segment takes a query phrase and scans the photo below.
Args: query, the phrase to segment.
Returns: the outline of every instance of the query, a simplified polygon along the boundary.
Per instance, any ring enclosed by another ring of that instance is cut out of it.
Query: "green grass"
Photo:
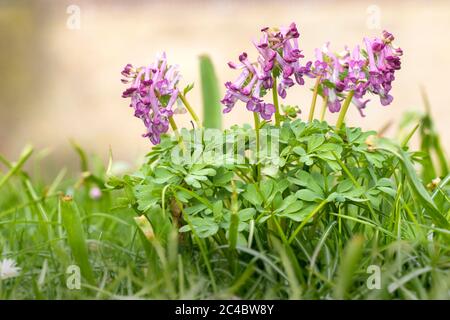
[[[232,212],[228,235],[220,232],[213,236],[205,236],[196,232],[177,233],[179,225],[197,223],[183,210],[174,216],[181,203],[168,202],[170,188],[165,188],[165,206],[162,211],[150,209],[136,221],[143,209],[129,203],[133,195],[129,189],[113,190],[105,188],[106,180],[110,185],[122,179],[112,177],[111,166],[105,167],[88,155],[77,145],[73,144],[81,160],[82,171],[71,179],[63,169],[51,179],[45,179],[29,170],[32,161],[39,172],[39,161],[32,157],[32,149],[27,147],[14,163],[0,156],[0,258],[14,258],[23,270],[17,278],[0,280],[0,299],[119,299],[125,297],[159,299],[203,299],[207,298],[286,299],[450,299],[450,253],[449,206],[450,176],[442,176],[441,183],[431,191],[425,188],[429,181],[419,179],[422,171],[421,163],[429,164],[434,158],[427,158],[423,163],[423,154],[413,154],[387,143],[379,146],[396,154],[392,178],[396,185],[385,211],[367,207],[362,203],[337,207],[327,202],[311,211],[306,219],[297,224],[276,219],[264,224],[250,222],[244,246],[238,231],[238,195],[232,191],[230,208]],[[66,269],[74,263],[80,267],[82,278],[80,290],[70,290],[66,284],[70,275]],[[381,289],[371,289],[366,285],[374,266],[380,268]],[[341,161],[337,161],[348,178],[356,184],[361,182]],[[98,199],[91,199],[90,190],[95,186],[102,188],[102,196]],[[434,170],[447,170],[440,155]],[[197,199],[206,202],[213,212],[221,209],[196,194]],[[136,179],[141,177],[130,175],[127,179]]]

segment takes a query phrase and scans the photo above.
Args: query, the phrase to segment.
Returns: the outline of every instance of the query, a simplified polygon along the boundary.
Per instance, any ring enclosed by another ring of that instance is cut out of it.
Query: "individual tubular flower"
[[[327,107],[332,113],[341,111],[341,102],[342,98],[338,95],[343,92],[345,88],[345,82],[341,80],[341,75],[345,69],[345,68],[338,56],[329,52],[329,43],[326,43],[322,49],[315,49],[316,60],[314,66],[309,74],[314,77],[320,77],[320,81],[322,85],[322,92],[327,101]]]
[[[160,144],[160,136],[169,130],[169,119],[174,113],[173,107],[178,98],[179,92],[177,85],[180,79],[180,76],[177,65],[168,66],[165,53],[162,53],[152,65],[135,68],[130,64],[126,65],[121,73],[124,77],[121,82],[131,84],[122,94],[122,98],[131,98],[130,107],[134,108],[134,115],[142,120],[147,130],[143,136],[148,137],[153,144]]]
[[[237,101],[241,101],[245,103],[248,110],[254,112],[258,112],[263,119],[270,120],[275,111],[274,104],[266,103],[262,100],[263,95],[268,91],[272,89],[274,81],[274,76],[279,74],[281,79],[277,88],[278,93],[282,99],[287,95],[286,90],[295,84],[294,79],[300,85],[304,84],[303,76],[310,71],[310,64],[301,67],[299,60],[303,55],[298,47],[298,43],[299,33],[295,24],[293,22],[289,27],[278,30],[266,28],[262,29],[263,37],[258,41],[253,42],[259,54],[257,62],[253,63],[249,61],[247,53],[242,53],[239,57],[239,63],[228,62],[229,68],[242,70],[241,73],[234,82],[226,82],[225,85],[227,91],[224,97],[221,101],[225,106],[223,113],[229,113],[235,105]]]

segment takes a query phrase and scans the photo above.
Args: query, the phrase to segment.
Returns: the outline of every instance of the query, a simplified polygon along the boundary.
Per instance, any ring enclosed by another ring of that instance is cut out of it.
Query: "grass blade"
[[[79,211],[77,206],[71,197],[66,196],[61,199],[60,202],[61,213],[63,225],[67,233],[67,239],[72,252],[73,257],[80,268],[82,274],[90,284],[94,284],[94,275],[89,260],[85,234],[83,228]]]
[[[89,171],[88,160],[88,158],[86,152],[82,149],[80,145],[73,140],[70,140],[70,142],[72,146],[79,156],[80,160],[80,164],[82,172],[86,172]]]
[[[201,82],[203,105],[203,124],[205,128],[221,129],[222,125],[222,115],[220,101],[220,93],[217,79],[211,59],[205,55],[201,55],[200,58],[200,68]]]
[[[347,297],[347,293],[353,281],[353,277],[358,266],[358,263],[361,257],[363,249],[364,242],[364,238],[361,236],[356,236],[348,243],[345,249],[343,257],[339,268],[337,281],[334,295],[336,299],[344,299]]]
[[[6,175],[1,178],[0,183],[0,189],[9,179],[9,178],[19,171],[31,155],[34,149],[30,146],[26,146],[23,150],[17,163],[13,165],[12,166]]]

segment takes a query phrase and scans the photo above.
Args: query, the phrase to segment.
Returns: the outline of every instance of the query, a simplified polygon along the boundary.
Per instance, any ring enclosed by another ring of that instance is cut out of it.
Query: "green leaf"
[[[156,187],[154,186],[156,185],[137,185],[134,189],[134,193],[138,204],[138,208],[141,212],[145,212],[146,211],[152,207],[158,204],[160,199],[160,193],[157,191],[161,191],[161,189]]]
[[[378,168],[382,168],[383,166],[383,162],[385,161],[385,157],[381,154],[377,152],[370,152],[366,151],[368,152],[364,152],[365,158],[366,156],[367,161],[373,165]]]
[[[307,149],[308,153],[310,153],[314,151],[320,146],[322,145],[325,140],[325,137],[321,134],[314,134],[308,139],[308,143],[306,144],[308,145]]]
[[[318,194],[311,190],[307,189],[303,189],[296,192],[296,194],[297,198],[306,201],[311,202],[322,199],[322,196]]]
[[[213,210],[212,208],[213,215],[215,219],[219,219],[220,220],[223,214],[223,202],[219,200],[220,201],[216,201],[213,205]]]
[[[200,185],[199,181],[206,181],[208,180],[207,176],[212,176],[216,175],[216,171],[213,168],[196,169],[194,167],[190,174],[187,175],[184,179],[187,184],[192,186],[196,188],[201,188],[201,183]]]
[[[202,176],[214,176],[216,175],[216,171],[214,169],[210,168],[205,168],[203,169],[199,169],[191,171],[192,174]]]
[[[186,96],[186,94],[194,88],[194,83],[191,83],[187,85],[183,90],[183,95]]]
[[[340,193],[344,193],[350,190],[354,187],[354,185],[352,181],[348,179],[345,180],[340,182],[339,182],[337,186],[337,192]]]
[[[160,168],[156,168],[154,172],[155,177],[153,180],[155,183],[160,184],[166,184],[170,182],[175,182],[176,175],[167,169],[166,168],[162,168],[158,167]]]
[[[306,205],[302,204],[301,208],[297,208],[300,206],[298,204],[294,204],[292,205],[293,209],[295,206],[295,210],[291,212],[287,212],[279,214],[278,215],[288,218],[296,222],[300,222],[304,220],[305,220],[312,211],[316,208],[316,204],[312,204]]]
[[[271,197],[272,193],[274,190],[274,181],[270,179],[269,180],[261,181],[260,183],[260,187],[261,193],[264,199],[267,203],[270,202],[271,202]]]
[[[309,189],[314,191],[316,193],[322,195],[323,191],[321,185],[316,181],[323,180],[323,177],[321,178],[317,175],[314,177],[309,173],[303,170],[300,170],[296,172],[295,176],[297,179],[290,177],[287,179],[291,182],[300,186],[302,186]]]
[[[298,155],[302,156],[306,155],[306,152],[304,148],[300,146],[297,146],[293,148],[294,153],[298,154]]]
[[[303,206],[303,202],[298,200],[294,202],[289,204],[282,212],[284,214],[289,214],[294,213],[300,211],[300,208],[301,210]]]
[[[248,184],[246,190],[243,194],[243,197],[252,204],[256,206],[261,206],[263,200],[261,196],[258,192],[256,188],[255,184]]]
[[[194,217],[190,219],[191,224],[199,238],[206,238],[212,236],[218,232],[219,226],[214,220],[215,219],[207,217],[205,218],[198,217]],[[190,225],[185,225],[179,229],[179,232],[186,232],[191,231],[191,229]]]
[[[252,219],[256,213],[256,209],[252,208],[245,208],[247,209],[243,209],[238,212],[240,222],[241,221],[248,221]]]
[[[195,215],[202,211],[203,211],[208,208],[203,204],[201,203],[197,204],[189,207],[186,207],[184,210],[185,213],[189,215]]]
[[[180,201],[184,203],[187,203],[192,197],[193,196],[183,190],[179,190],[177,191],[176,192],[176,198]]]
[[[319,153],[320,152],[329,152],[333,151],[337,154],[341,154],[342,152],[342,148],[340,145],[332,143],[324,143],[315,150],[315,152]]]
[[[225,168],[221,168],[217,171],[219,172],[214,176],[213,182],[215,186],[223,186],[230,183],[234,175],[235,174],[231,171],[227,171]]]

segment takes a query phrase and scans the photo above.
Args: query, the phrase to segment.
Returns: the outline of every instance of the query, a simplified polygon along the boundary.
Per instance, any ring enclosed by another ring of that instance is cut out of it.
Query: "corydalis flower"
[[[381,104],[385,106],[390,104],[393,100],[393,98],[389,93],[392,87],[392,83],[395,78],[394,74],[396,70],[400,70],[401,66],[400,56],[402,56],[403,52],[400,48],[395,47],[392,43],[394,39],[394,35],[384,30],[382,39],[376,38],[372,40],[365,38],[364,40],[368,61],[369,80],[368,89],[371,92],[379,96]]]
[[[341,107],[341,98],[337,95],[342,92],[344,88],[344,85],[340,76],[344,69],[342,62],[337,56],[329,51],[329,43],[326,43],[322,49],[315,49],[316,60],[310,74],[314,77],[319,77],[322,84],[322,89],[323,95],[327,97],[327,106],[330,112],[339,112]]]
[[[131,84],[122,94],[122,98],[131,98],[130,107],[134,108],[134,115],[143,121],[147,131],[143,136],[148,137],[153,144],[159,144],[161,134],[167,132],[169,128],[169,119],[174,113],[173,107],[178,98],[179,92],[177,86],[180,76],[177,65],[169,66],[168,65],[165,53],[162,53],[152,65],[135,68],[130,64],[126,65],[121,73],[124,77],[121,82]]]
[[[254,45],[260,54],[255,63],[249,61],[247,53],[242,53],[239,57],[239,63],[229,62],[228,64],[230,68],[243,70],[234,82],[226,82],[225,85],[227,92],[221,102],[225,105],[224,113],[230,112],[238,100],[245,103],[248,110],[254,112],[258,112],[263,119],[270,120],[275,111],[274,105],[270,103],[265,103],[262,99],[263,95],[273,87],[275,73],[279,73],[281,77],[280,83],[277,88],[278,93],[282,98],[286,98],[286,89],[294,85],[293,76],[298,84],[304,85],[303,75],[309,71],[309,66],[300,66],[299,59],[304,57],[298,47],[298,43],[299,33],[294,22],[289,27],[278,30],[266,28],[262,29],[263,35],[259,41],[254,41]]]
[[[382,105],[388,105],[392,102],[393,98],[389,93],[392,87],[392,82],[395,78],[393,73],[401,67],[400,57],[403,53],[401,49],[393,46],[392,42],[394,39],[393,35],[384,30],[382,39],[376,38],[372,40],[364,38],[364,46],[366,50],[362,50],[360,46],[357,46],[352,50],[345,48],[344,52],[339,54],[330,52],[328,42],[321,50],[316,48],[316,60],[312,66],[311,71],[307,74],[312,77],[320,77],[322,88],[322,92],[327,101],[328,109],[332,112],[339,112],[341,108],[341,101],[349,92],[353,92],[352,102],[358,109],[361,115],[364,116],[363,111],[370,99],[362,99],[368,91],[379,96]]]
[[[233,82],[226,82],[225,85],[227,92],[221,102],[225,105],[224,113],[227,113],[231,111],[237,101],[239,100],[245,103],[248,110],[254,112],[258,112],[263,119],[270,120],[271,116],[275,112],[275,108],[272,104],[264,103],[261,98],[262,94],[261,92],[262,88],[269,89],[272,85],[272,80],[270,72],[265,73],[260,69],[261,65],[254,65],[249,62],[248,57],[246,53],[242,53],[239,57],[240,64],[229,63],[229,66],[234,69],[241,69],[243,70],[239,77]]]
[[[10,278],[16,277],[19,275],[21,268],[17,267],[15,261],[11,259],[5,259],[2,261],[0,261],[0,280],[4,280]]]

